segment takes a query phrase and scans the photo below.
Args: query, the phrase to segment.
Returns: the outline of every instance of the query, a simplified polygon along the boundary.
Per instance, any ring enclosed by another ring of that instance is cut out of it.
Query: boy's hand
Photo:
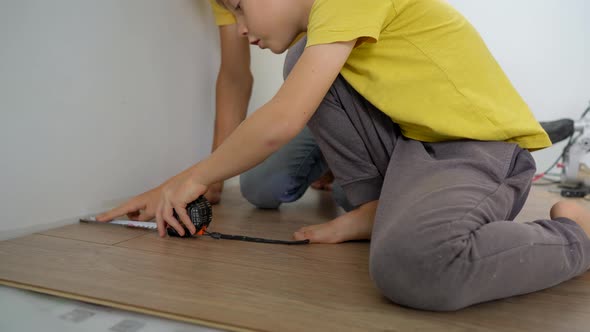
[[[161,194],[156,212],[156,219],[159,235],[163,238],[166,234],[166,228],[168,224],[175,229],[179,235],[183,236],[185,231],[180,222],[173,216],[173,212],[175,211],[184,225],[194,236],[196,229],[187,213],[186,208],[188,204],[207,192],[208,187],[197,180],[193,173],[189,171],[181,173],[168,181],[162,186]]]
[[[220,182],[210,185],[205,197],[212,205],[217,204],[220,202],[223,189],[223,182]]]
[[[161,188],[160,186],[135,197],[129,200],[123,204],[109,211],[96,216],[96,220],[102,222],[107,222],[121,216],[126,215],[130,220],[139,221],[147,221],[152,219],[155,217],[155,213],[161,194]]]

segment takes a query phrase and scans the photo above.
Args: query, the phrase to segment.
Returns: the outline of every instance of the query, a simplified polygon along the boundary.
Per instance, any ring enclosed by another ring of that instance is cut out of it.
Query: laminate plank
[[[33,235],[19,240],[0,243],[0,278],[37,291],[51,290],[54,295],[64,294],[68,297],[205,325],[233,330],[294,331],[307,330],[316,331],[405,331],[409,330],[444,331],[523,331],[527,330],[560,331],[585,331],[590,320],[590,299],[588,295],[588,278],[584,276],[549,290],[528,295],[479,305],[453,313],[434,313],[408,309],[389,303],[372,288],[367,277],[355,281],[347,275],[335,276],[318,269],[307,275],[220,262],[182,257],[39,235]],[[567,288],[577,285],[587,291],[581,293]],[[570,301],[573,291],[576,301]]]
[[[41,292],[229,330],[284,331],[531,331],[587,331],[590,324],[590,274],[585,274],[555,287],[534,293],[481,304],[457,312],[439,313],[413,310],[393,304],[380,295],[371,282],[368,269],[369,241],[331,245],[284,246],[202,238],[159,238],[155,232],[108,225],[78,224],[0,243],[0,283]],[[292,232],[303,225],[324,222],[343,212],[336,208],[327,194],[311,191],[300,201],[281,206],[280,211],[255,210],[240,196],[237,187],[227,187],[221,204],[214,207],[214,220],[210,229],[214,231],[290,240]],[[535,186],[518,220],[525,221],[548,217],[549,207],[561,197]],[[578,200],[582,204],[588,206],[588,201]]]
[[[299,279],[286,272],[147,252],[41,235],[32,236],[0,243],[0,280],[15,281],[19,284],[71,294],[80,298],[103,300],[121,307],[136,308],[206,325],[212,322],[230,329],[246,329],[270,331],[333,330],[343,331],[364,330],[383,330],[394,326],[407,324],[428,329],[437,327],[436,321],[421,321],[420,316],[407,309],[388,305],[367,282],[354,285],[345,274],[339,278],[329,278],[329,288],[326,283]],[[389,315],[390,310],[410,313],[405,315]],[[316,271],[314,278],[322,279],[322,271]]]

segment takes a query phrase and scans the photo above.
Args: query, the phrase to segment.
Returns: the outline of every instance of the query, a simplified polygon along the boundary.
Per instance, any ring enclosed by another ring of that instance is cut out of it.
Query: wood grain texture
[[[41,232],[37,233],[49,236],[66,238],[102,244],[112,245],[124,241],[144,235],[149,232],[149,230],[143,229],[124,227],[116,225],[104,224],[89,224],[85,227],[80,227],[77,223],[75,224],[66,226]]]
[[[0,283],[50,294],[229,330],[286,331],[503,331],[588,331],[590,324],[590,273],[552,288],[527,295],[481,304],[453,313],[437,313],[412,310],[391,303],[380,295],[371,282],[368,270],[369,242],[355,242],[336,245],[284,246],[202,238],[158,238],[155,232],[105,225],[77,224],[0,243]],[[324,222],[342,213],[332,203],[329,195],[311,191],[300,201],[282,206],[278,212],[254,209],[240,197],[238,188],[226,188],[222,204],[214,207],[213,231],[290,240],[292,232],[303,225]],[[561,198],[535,187],[519,219],[547,217],[551,203]]]

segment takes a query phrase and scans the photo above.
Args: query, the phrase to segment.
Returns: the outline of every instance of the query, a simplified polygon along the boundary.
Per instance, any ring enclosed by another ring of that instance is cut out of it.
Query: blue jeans
[[[309,129],[306,127],[301,133],[259,165],[240,176],[240,186],[242,195],[252,204],[259,208],[270,209],[278,208],[281,203],[292,202],[300,198],[305,192],[312,182],[318,179],[328,170],[328,166]],[[340,185],[334,184],[332,194],[336,203],[347,211],[352,209]]]
[[[329,168],[310,130],[306,127],[301,133],[262,163],[254,168],[240,175],[240,185],[242,194],[247,200],[258,208],[273,209],[278,208],[281,203],[295,201],[303,195],[311,183],[323,175]],[[289,50],[285,61],[283,75],[285,79],[303,52],[306,42],[305,37]],[[333,197],[337,204],[348,211],[353,209],[346,198],[344,191],[338,184],[333,183]]]

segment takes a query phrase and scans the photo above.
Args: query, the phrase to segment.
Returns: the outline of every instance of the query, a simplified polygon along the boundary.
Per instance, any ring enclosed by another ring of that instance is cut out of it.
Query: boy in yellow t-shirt
[[[308,239],[315,243],[336,243],[357,239],[370,239],[370,273],[375,284],[384,295],[396,303],[420,309],[444,311],[458,309],[477,303],[535,291],[555,285],[585,272],[590,266],[590,212],[566,200],[555,204],[550,211],[551,219],[520,223],[512,222],[527,198],[536,165],[529,151],[550,146],[549,139],[494,59],[477,33],[464,17],[443,0],[220,0],[237,18],[239,32],[253,43],[277,53],[284,52],[301,33],[307,33],[306,47],[283,85],[274,98],[243,122],[211,156],[170,180],[164,185],[156,217],[161,237],[167,224],[182,232],[181,222],[195,232],[183,207],[206,191],[209,185],[253,167],[294,137],[307,125],[313,133],[330,167],[355,209],[327,223],[303,228],[294,234],[295,239]],[[180,221],[173,218],[173,209],[179,213]]]
[[[272,209],[277,208],[283,203],[292,202],[300,198],[311,184],[314,188],[331,190],[335,201],[347,211],[352,208],[346,199],[341,187],[331,183],[331,174],[319,148],[308,128],[304,128],[295,138],[256,167],[240,175],[240,187],[243,197],[259,208]],[[249,65],[250,52],[247,38],[238,34],[236,20],[232,13],[222,7],[213,0],[209,0],[220,32],[222,60],[218,77],[217,88],[216,118],[213,145],[213,152],[245,118],[248,102],[252,88],[252,81]],[[223,186],[222,182],[210,186],[206,195],[210,202],[215,203],[219,201]],[[294,46],[291,53],[300,55],[306,43],[302,42]],[[286,67],[291,67],[287,62]]]

